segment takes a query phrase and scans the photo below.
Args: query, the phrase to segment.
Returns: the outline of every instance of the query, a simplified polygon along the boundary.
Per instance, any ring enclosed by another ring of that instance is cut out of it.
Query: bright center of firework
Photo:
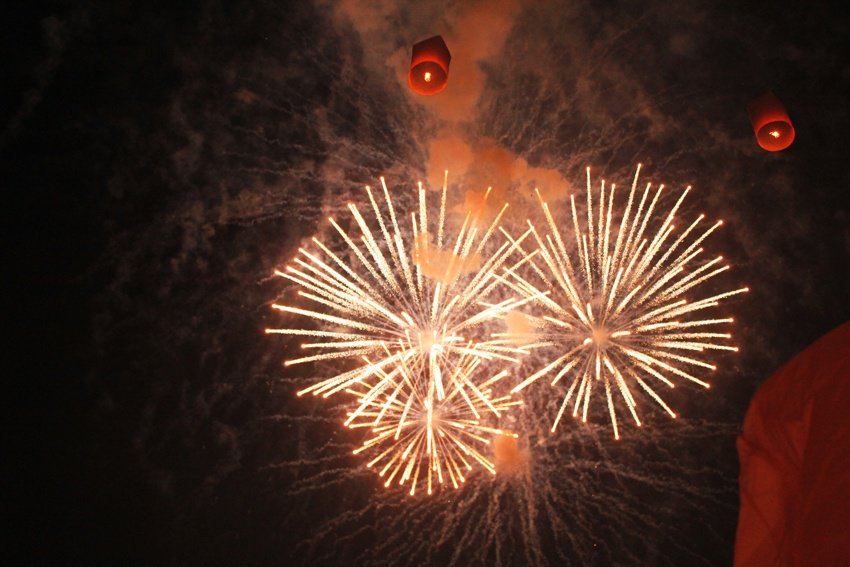
[[[604,350],[608,345],[610,335],[606,328],[602,326],[596,326],[591,329],[591,333],[589,340],[595,345],[597,349]]]
[[[443,336],[433,329],[423,329],[418,332],[419,343],[420,351],[424,354],[428,354],[432,353],[439,354],[443,351]]]
[[[425,82],[431,82],[431,80],[432,76],[430,72],[425,72],[424,77]]]
[[[685,294],[730,268],[721,264],[722,255],[709,260],[703,256],[702,243],[722,222],[700,229],[704,214],[675,233],[674,218],[690,188],[686,189],[665,214],[662,210],[662,185],[653,191],[650,183],[640,192],[638,188],[639,165],[630,190],[619,202],[615,201],[615,185],[600,184],[599,191],[593,191],[588,168],[584,210],[579,213],[580,204],[571,196],[568,209],[573,223],[558,222],[538,192],[547,225],[540,232],[529,221],[539,248],[525,257],[540,281],[513,272],[510,286],[536,304],[535,311],[524,315],[535,322],[537,344],[532,345],[553,354],[551,360],[512,389],[514,394],[546,375],[553,387],[565,378],[565,394],[551,431],[555,430],[565,412],[586,421],[592,392],[604,397],[615,436],[619,439],[618,416],[625,409],[640,427],[637,393],[645,394],[675,419],[676,415],[657,391],[675,386],[672,379],[681,378],[706,388],[710,385],[699,375],[717,367],[704,359],[710,351],[738,351],[725,343],[732,335],[715,327],[732,322],[732,318],[703,315],[704,311],[717,306],[720,300],[748,291],[742,288],[688,301]],[[573,227],[571,239],[563,238],[560,228],[564,223]],[[779,137],[779,131],[771,131],[770,136]]]

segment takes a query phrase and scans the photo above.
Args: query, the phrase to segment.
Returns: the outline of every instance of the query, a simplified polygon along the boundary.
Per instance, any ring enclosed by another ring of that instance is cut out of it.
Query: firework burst
[[[505,269],[501,281],[532,300],[540,311],[528,316],[533,328],[534,343],[525,345],[554,354],[549,362],[514,387],[513,394],[550,375],[553,387],[563,380],[569,386],[552,425],[553,433],[566,410],[586,422],[591,393],[603,391],[615,438],[620,438],[614,399],[619,397],[639,427],[636,392],[644,393],[675,419],[676,415],[658,392],[659,387],[674,388],[674,379],[684,379],[706,388],[710,385],[699,375],[717,368],[704,357],[710,351],[738,351],[737,347],[728,345],[732,335],[722,329],[734,320],[728,317],[706,317],[701,315],[725,299],[747,291],[746,287],[688,302],[686,294],[730,268],[719,257],[704,261],[702,243],[723,221],[701,227],[705,217],[701,214],[676,237],[673,221],[690,187],[686,188],[669,212],[659,211],[658,205],[664,186],[653,189],[649,182],[641,193],[637,188],[641,166],[638,165],[622,216],[615,208],[615,184],[607,190],[604,179],[595,195],[587,168],[586,221],[578,213],[574,196],[570,200],[576,252],[570,252],[547,203],[540,199],[549,234],[543,234],[528,222],[539,249],[527,253],[520,248],[529,270]],[[531,283],[534,276],[543,283]]]
[[[351,417],[366,415],[378,403],[388,403],[387,413],[398,403],[407,404],[405,396],[422,396],[422,380],[441,403],[456,395],[466,400],[479,399],[464,369],[484,361],[519,362],[517,357],[528,352],[501,339],[478,340],[481,327],[531,300],[525,297],[511,298],[493,305],[484,300],[501,283],[493,274],[506,265],[523,240],[531,234],[530,229],[515,242],[502,242],[485,260],[483,256],[505,210],[506,204],[480,235],[478,214],[469,210],[452,243],[445,237],[447,174],[442,189],[435,236],[430,230],[426,190],[418,184],[419,210],[410,214],[410,230],[403,232],[385,181],[381,178],[384,206],[380,206],[370,186],[365,188],[374,218],[370,226],[355,204],[347,205],[360,236],[353,237],[333,219],[328,219],[344,244],[339,254],[314,237],[315,252],[301,248],[293,263],[275,274],[299,286],[298,295],[312,303],[313,308],[274,304],[275,309],[311,320],[315,328],[291,328],[269,329],[265,332],[304,337],[303,349],[317,353],[285,361],[286,366],[322,361],[347,362],[340,372],[306,387],[297,393],[327,396],[356,388],[359,405]],[[415,415],[423,406],[421,400],[410,403]]]
[[[446,379],[447,388],[441,393],[438,388],[439,375],[433,375],[433,364],[419,357],[402,357],[398,367],[400,377],[393,380],[391,388],[377,388],[367,381],[357,383],[346,391],[357,397],[358,408],[349,414],[345,424],[351,428],[368,428],[372,435],[354,453],[374,454],[367,467],[376,469],[381,477],[386,477],[385,486],[389,487],[395,479],[400,486],[410,480],[410,494],[414,495],[420,479],[430,495],[435,484],[443,484],[446,479],[457,489],[466,479],[465,473],[478,465],[495,475],[495,467],[483,451],[493,436],[514,435],[491,426],[508,408],[523,403],[493,393],[508,372],[504,370],[477,384],[474,376],[483,359],[468,352],[462,352],[450,368],[444,368],[441,375]],[[390,373],[379,368],[372,376],[373,381],[390,380]]]

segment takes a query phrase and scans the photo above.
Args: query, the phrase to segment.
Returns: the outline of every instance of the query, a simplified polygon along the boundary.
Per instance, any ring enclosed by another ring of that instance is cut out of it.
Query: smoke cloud
[[[511,311],[503,318],[507,329],[506,331],[509,337],[523,340],[527,340],[529,336],[534,334],[536,330],[536,326],[532,320],[521,312],[515,311]]]
[[[527,470],[529,458],[528,450],[519,447],[518,438],[511,436],[501,435],[494,438],[493,443],[495,462],[497,473],[504,474],[516,474]]]
[[[444,250],[430,242],[428,233],[424,233],[417,236],[414,246],[413,260],[415,265],[419,267],[423,275],[446,284],[450,283],[456,279],[459,275],[477,270],[481,264],[481,257],[479,253],[474,253],[462,258],[451,250]]]
[[[525,3],[517,0],[481,1],[462,4],[434,3],[401,6],[389,1],[370,3],[368,8],[349,0],[342,0],[335,5],[335,14],[340,22],[349,22],[360,35],[362,44],[370,46],[366,58],[383,58],[383,64],[389,67],[408,100],[415,108],[423,112],[430,127],[424,129],[419,141],[427,152],[426,175],[429,187],[433,189],[441,187],[447,169],[451,187],[462,187],[464,199],[454,198],[456,212],[470,212],[483,218],[491,217],[507,203],[511,204],[507,218],[522,222],[528,214],[528,206],[536,203],[534,189],[539,187],[545,200],[567,195],[568,183],[560,171],[534,165],[493,138],[476,135],[477,125],[481,121],[480,110],[488,79],[486,68],[496,65],[502,57],[506,42]],[[448,86],[435,96],[421,96],[410,91],[407,82],[411,44],[437,34],[442,35],[452,54]],[[482,199],[488,188],[492,188],[488,199]]]

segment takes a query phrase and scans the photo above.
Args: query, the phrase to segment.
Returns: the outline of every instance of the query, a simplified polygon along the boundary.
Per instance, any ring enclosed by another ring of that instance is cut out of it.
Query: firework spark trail
[[[605,426],[592,423],[582,429],[569,429],[557,436],[548,435],[550,421],[546,413],[558,405],[541,389],[530,389],[522,407],[507,414],[512,430],[524,432],[531,457],[525,468],[513,474],[488,475],[482,468],[470,475],[462,490],[441,491],[429,498],[409,498],[404,491],[370,491],[359,508],[343,506],[327,515],[327,523],[299,544],[299,554],[315,563],[333,562],[334,558],[354,551],[355,564],[526,565],[575,564],[644,564],[648,557],[659,559],[681,550],[688,554],[695,565],[714,565],[689,540],[679,538],[681,526],[669,522],[676,513],[698,518],[724,506],[734,492],[736,468],[725,470],[705,469],[693,461],[684,450],[695,442],[712,452],[737,431],[737,422],[717,424],[681,419],[673,423],[662,421],[642,434],[611,445]],[[314,478],[298,480],[299,498],[312,493],[311,502],[335,488],[321,472]],[[364,480],[358,467],[339,480],[353,491]],[[663,506],[648,509],[641,499],[648,493],[663,499]],[[723,535],[707,528],[705,542],[722,543]],[[367,538],[368,546],[350,547],[353,542]],[[317,462],[311,469],[321,471],[326,465]],[[412,533],[429,536],[412,537]]]
[[[400,470],[392,466],[405,462],[411,465],[420,454],[428,455],[428,490],[430,494],[432,471],[443,481],[443,466],[447,466],[452,484],[463,479],[458,462],[469,468],[465,455],[492,471],[492,463],[465,442],[486,430],[477,424],[482,408],[496,413],[512,404],[504,398],[491,398],[481,389],[492,384],[494,378],[479,386],[469,377],[482,361],[515,362],[528,350],[507,344],[503,339],[479,340],[482,327],[532,300],[533,296],[513,296],[494,304],[484,301],[502,283],[495,273],[506,266],[518,247],[531,233],[530,229],[515,241],[502,243],[486,260],[480,260],[508,205],[503,206],[479,239],[478,217],[470,210],[452,244],[445,239],[447,171],[440,199],[435,244],[429,231],[426,189],[419,183],[419,211],[410,215],[410,231],[403,234],[386,182],[381,178],[386,214],[380,207],[370,187],[365,188],[375,221],[370,227],[356,205],[350,203],[348,208],[361,234],[359,245],[333,218],[329,221],[356,260],[352,265],[317,239],[312,239],[319,252],[301,249],[293,264],[275,273],[301,287],[299,295],[319,306],[314,309],[274,304],[275,309],[314,320],[320,327],[269,329],[265,332],[309,338],[301,347],[319,353],[285,361],[285,365],[347,361],[357,365],[311,384],[297,393],[328,396],[346,391],[357,394],[356,408],[350,412],[345,425],[360,427],[371,421],[375,435],[362,449],[391,440],[405,444],[405,450],[386,463],[381,473],[391,470],[388,484]],[[431,428],[431,417],[437,409],[444,413],[474,416],[459,418],[448,427]],[[414,423],[419,423],[424,411],[428,416],[427,436],[406,434]],[[419,468],[404,470],[400,482],[413,478],[411,491],[415,490]],[[503,378],[508,372],[497,372],[495,380]],[[443,250],[444,243],[452,246],[450,251]]]
[[[478,242],[478,219],[469,211],[457,236],[442,279],[431,278],[424,274],[422,259],[433,253],[429,239],[425,188],[419,185],[419,216],[412,212],[413,256],[408,254],[388,188],[382,177],[381,182],[390,222],[381,210],[370,187],[365,188],[384,241],[380,241],[353,203],[348,207],[362,234],[362,247],[332,218],[331,223],[358,261],[354,268],[315,237],[312,241],[324,255],[301,248],[292,265],[275,273],[303,288],[298,294],[320,306],[321,311],[275,304],[274,308],[284,312],[303,316],[340,330],[296,328],[267,329],[267,333],[309,337],[320,341],[301,344],[303,349],[317,349],[320,353],[286,361],[286,366],[335,359],[359,359],[365,356],[377,356],[378,360],[319,382],[298,392],[331,395],[373,375],[381,369],[390,368],[393,379],[400,373],[401,364],[417,356],[428,357],[440,393],[445,389],[436,360],[454,354],[472,354],[483,358],[517,362],[517,356],[526,353],[523,349],[503,345],[504,341],[466,341],[460,333],[471,330],[530,300],[523,298],[510,300],[481,309],[482,301],[500,282],[492,277],[494,272],[503,266],[517,247],[504,242],[469,278],[465,274],[474,256],[480,256],[504,213],[505,205]],[[436,252],[442,250],[445,227],[446,187],[444,183],[437,230]],[[377,388],[382,389],[394,381],[388,378]],[[528,230],[517,242],[532,233]]]
[[[611,185],[606,197],[606,183],[602,180],[596,202],[587,168],[586,221],[578,214],[574,195],[570,199],[576,254],[570,253],[547,203],[539,198],[550,234],[542,235],[530,220],[528,225],[540,249],[530,254],[519,248],[534,271],[521,272],[513,267],[504,269],[499,279],[513,290],[528,297],[543,313],[529,316],[535,321],[537,342],[525,348],[547,348],[555,353],[548,363],[515,386],[511,393],[517,393],[543,377],[553,374],[552,387],[566,377],[569,385],[551,428],[554,432],[572,400],[572,415],[586,421],[591,394],[603,389],[615,438],[620,439],[614,398],[618,394],[637,425],[641,425],[633,388],[638,387],[673,418],[677,416],[656,390],[657,381],[672,389],[674,375],[707,388],[710,384],[695,375],[690,366],[713,371],[716,367],[699,355],[711,350],[738,351],[737,347],[726,345],[732,334],[715,330],[717,326],[734,322],[730,317],[697,318],[701,311],[718,306],[720,301],[749,290],[742,288],[689,302],[683,294],[729,269],[720,256],[706,262],[701,259],[703,241],[723,223],[719,221],[707,228],[698,228],[706,216],[701,215],[673,240],[674,218],[690,188],[684,191],[651,235],[650,231],[664,185],[653,191],[650,182],[639,196],[638,183],[641,168],[638,164],[622,218],[615,219],[615,185]],[[541,283],[531,283],[531,275],[539,277]],[[539,267],[533,255],[543,260]]]
[[[480,449],[489,444],[493,435],[513,435],[487,424],[498,418],[511,407],[522,403],[504,395],[496,396],[494,390],[507,375],[505,369],[482,382],[476,383],[475,374],[482,359],[466,351],[453,366],[448,388],[440,397],[437,377],[433,375],[431,363],[413,356],[411,366],[403,362],[399,365],[401,378],[393,381],[393,389],[381,389],[378,396],[372,394],[377,390],[371,383],[359,382],[348,391],[358,397],[359,406],[356,411],[350,412],[345,424],[352,428],[370,428],[372,435],[354,453],[378,453],[366,465],[370,468],[375,467],[381,477],[387,476],[386,488],[397,478],[399,486],[410,480],[410,496],[415,494],[421,472],[428,495],[432,494],[433,484],[443,484],[447,479],[456,490],[466,479],[464,471],[471,471],[476,463],[495,475],[495,466]],[[390,379],[390,373],[379,370],[372,375],[374,380],[382,381]]]

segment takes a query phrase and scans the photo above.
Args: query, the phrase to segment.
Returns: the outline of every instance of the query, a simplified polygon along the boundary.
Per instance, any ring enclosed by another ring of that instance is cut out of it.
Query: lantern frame
[[[792,144],[795,138],[796,132],[784,106],[772,91],[768,91],[750,102],[747,108],[749,116],[757,142],[764,149],[772,152],[784,150]]]
[[[436,94],[445,89],[448,83],[449,66],[451,59],[451,55],[441,35],[436,35],[413,45],[411,61],[408,77],[409,86],[416,93],[427,96]]]

